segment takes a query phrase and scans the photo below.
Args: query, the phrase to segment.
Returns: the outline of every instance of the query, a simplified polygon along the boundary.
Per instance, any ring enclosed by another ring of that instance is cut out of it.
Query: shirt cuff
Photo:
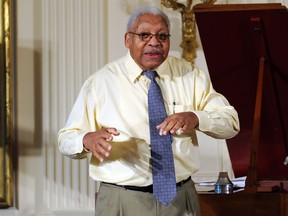
[[[88,133],[86,132],[82,132],[80,133],[79,133],[76,139],[77,147],[78,145],[78,151],[79,149],[78,153],[84,152],[88,152],[86,153],[90,152],[89,150],[84,147],[83,142],[83,140],[84,136]],[[80,147],[81,145],[81,149]]]
[[[192,111],[198,118],[198,122],[199,122],[197,127],[198,127],[200,131],[206,131],[208,128],[208,119],[209,117],[207,112],[203,111]]]

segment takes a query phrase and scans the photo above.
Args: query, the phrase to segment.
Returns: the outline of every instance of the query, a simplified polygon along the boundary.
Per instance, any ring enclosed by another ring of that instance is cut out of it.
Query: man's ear
[[[125,43],[125,47],[128,48],[129,48],[132,42],[132,39],[130,34],[129,33],[125,33],[125,38],[124,39]]]

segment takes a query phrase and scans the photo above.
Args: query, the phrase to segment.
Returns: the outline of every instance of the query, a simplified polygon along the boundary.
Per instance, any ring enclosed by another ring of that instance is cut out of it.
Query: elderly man
[[[126,56],[108,64],[93,74],[87,79],[82,88],[65,127],[59,131],[58,138],[60,151],[69,157],[78,159],[83,158],[88,154],[92,154],[90,166],[90,177],[101,183],[96,203],[96,216],[157,216],[177,216],[200,215],[198,197],[191,177],[199,168],[198,144],[196,129],[216,138],[227,139],[236,135],[239,131],[239,122],[237,113],[224,97],[215,91],[207,74],[189,62],[182,59],[168,56],[170,46],[169,19],[162,11],[154,7],[145,7],[137,10],[132,14],[128,21],[125,37],[125,45],[129,50]]]

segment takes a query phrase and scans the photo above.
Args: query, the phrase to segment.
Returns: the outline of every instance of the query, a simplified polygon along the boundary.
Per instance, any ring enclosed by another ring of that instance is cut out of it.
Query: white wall
[[[18,164],[15,195],[15,207],[5,210],[0,210],[0,215],[19,215],[23,216],[38,215],[93,215],[94,201],[93,195],[97,186],[94,182],[88,179],[87,167],[88,161],[80,162],[65,158],[58,152],[56,142],[56,133],[64,124],[81,85],[88,75],[108,61],[113,60],[125,54],[124,35],[129,12],[137,5],[149,4],[160,5],[159,1],[142,0],[16,0],[17,8],[17,96],[16,100],[17,106],[16,118],[17,126]],[[208,138],[200,134],[202,140],[201,151],[206,156],[202,158],[203,165],[201,172],[195,176],[203,178],[217,177],[218,171],[229,169],[230,165],[225,142]],[[180,56],[182,51],[179,45],[181,41],[181,24],[179,12],[175,12],[170,9],[164,9],[171,19],[172,35],[171,54]],[[203,52],[198,49],[196,63],[205,70],[207,69]],[[237,3],[242,2],[246,3],[251,1],[226,0],[221,2]],[[253,1],[257,2],[277,2],[275,1]],[[287,1],[279,1],[287,5]]]

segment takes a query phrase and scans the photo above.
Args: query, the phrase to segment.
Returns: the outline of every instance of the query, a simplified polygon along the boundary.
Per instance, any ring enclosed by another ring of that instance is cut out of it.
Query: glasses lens
[[[140,33],[139,36],[142,41],[149,41],[151,38],[152,34],[150,33]]]
[[[158,34],[160,35],[156,35],[157,39],[161,41],[166,41],[169,37],[169,35],[167,34]]]

